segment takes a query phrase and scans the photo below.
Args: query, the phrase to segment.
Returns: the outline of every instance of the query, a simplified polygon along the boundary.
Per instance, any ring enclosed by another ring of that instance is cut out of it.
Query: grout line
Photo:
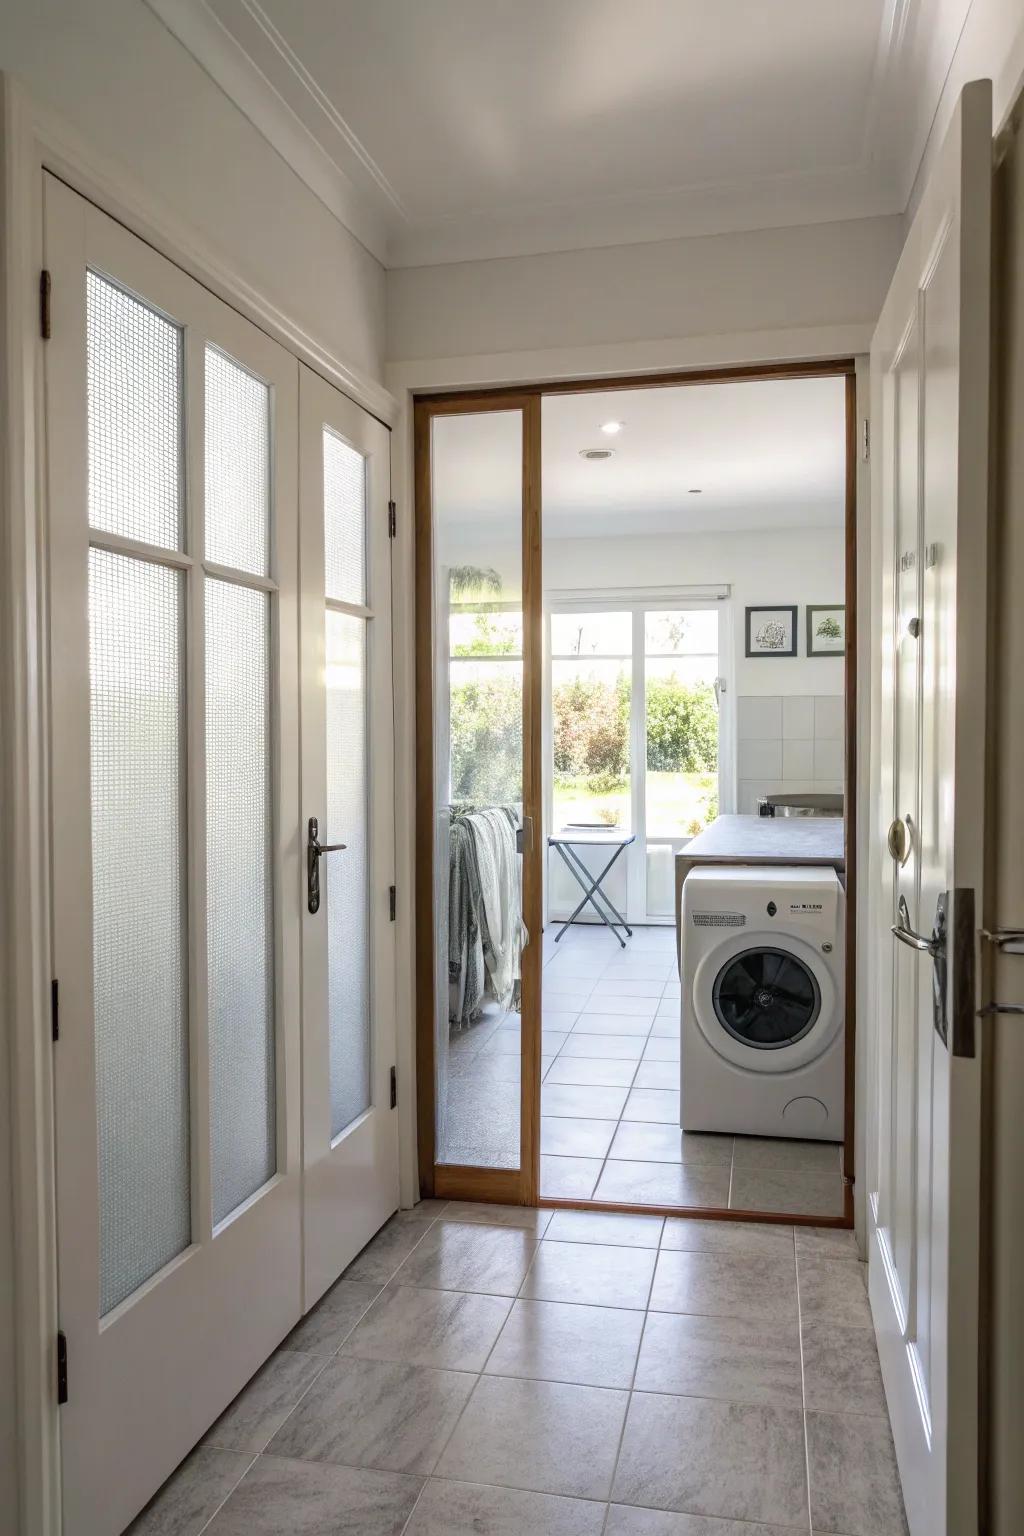
[[[796,1286],[798,1332],[800,1356],[802,1413],[801,1417],[804,1439],[805,1485],[807,1501],[807,1530],[812,1531],[811,1516],[811,1480],[809,1450],[809,1439],[807,1429],[806,1380],[805,1372],[799,1259],[794,1230],[793,1234],[794,1248],[794,1275]]]
[[[222,1500],[217,1505],[208,1518],[196,1531],[195,1536],[202,1536],[202,1533],[206,1531],[244,1479],[252,1469],[258,1459],[261,1453],[257,1452],[243,1470],[238,1479],[227,1492]],[[176,1477],[181,1467],[185,1463],[181,1463],[174,1473],[171,1474],[171,1478]],[[224,1448],[214,1447],[209,1448],[223,1451]],[[201,1441],[199,1446],[194,1447],[194,1450],[199,1449],[202,1443]],[[189,1452],[190,1457],[194,1452]]]

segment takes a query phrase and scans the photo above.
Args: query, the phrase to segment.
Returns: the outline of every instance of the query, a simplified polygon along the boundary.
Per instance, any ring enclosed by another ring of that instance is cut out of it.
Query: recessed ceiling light
[[[615,420],[609,420],[601,425],[602,432],[609,435],[615,435],[619,433],[625,424],[621,421]]]
[[[614,450],[607,448],[587,448],[579,450],[580,456],[586,460],[595,461],[606,460],[613,456]]]

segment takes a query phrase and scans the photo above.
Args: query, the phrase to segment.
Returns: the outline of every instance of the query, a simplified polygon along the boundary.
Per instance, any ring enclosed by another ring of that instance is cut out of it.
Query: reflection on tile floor
[[[137,1536],[475,1536],[739,1536],[780,1536],[808,1530],[863,1536],[907,1536],[867,1300],[865,1270],[850,1232],[680,1218],[426,1202],[393,1218],[245,1390],[130,1529]]]
[[[679,1128],[680,991],[671,926],[637,928],[624,951],[605,927],[577,924],[557,943],[553,927],[544,936],[542,1046],[541,1194],[551,1198],[595,1199],[617,1203],[714,1207],[836,1217],[844,1210],[839,1148],[836,1144],[757,1137],[682,1133]],[[519,1016],[493,1013],[451,1040],[445,1161],[495,1167],[519,1166]]]

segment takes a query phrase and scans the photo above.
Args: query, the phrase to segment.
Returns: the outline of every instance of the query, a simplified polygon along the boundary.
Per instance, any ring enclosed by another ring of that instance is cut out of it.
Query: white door
[[[880,874],[876,1029],[869,1080],[869,1295],[912,1536],[968,1536],[977,1530],[980,1124],[980,1078],[976,952],[981,909],[985,740],[991,100],[988,81],[967,86],[906,242],[872,345],[874,499],[881,540],[880,803],[874,822]]]
[[[395,1109],[395,950],[393,912],[394,829],[389,507],[389,430],[307,368],[300,367],[300,549],[302,708],[304,1199],[305,1307],[311,1306],[398,1206],[398,1115]]]
[[[65,1529],[73,1536],[117,1536],[301,1315],[301,1247],[298,983],[300,856],[298,841],[296,531],[297,364],[280,348],[174,266],[50,176],[45,179],[45,246],[52,279],[52,339],[45,344],[49,527],[54,973],[59,985],[59,1035],[54,1044],[60,1329],[67,1339],[68,1387],[60,1425]]]

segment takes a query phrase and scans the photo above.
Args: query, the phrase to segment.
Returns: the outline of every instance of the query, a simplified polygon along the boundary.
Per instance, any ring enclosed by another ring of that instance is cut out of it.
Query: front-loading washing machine
[[[785,866],[708,866],[692,869],[684,882],[680,933],[681,1009],[681,1126],[686,1131],[726,1132],[839,1141],[843,1135],[844,1093],[844,891],[833,868]]]

